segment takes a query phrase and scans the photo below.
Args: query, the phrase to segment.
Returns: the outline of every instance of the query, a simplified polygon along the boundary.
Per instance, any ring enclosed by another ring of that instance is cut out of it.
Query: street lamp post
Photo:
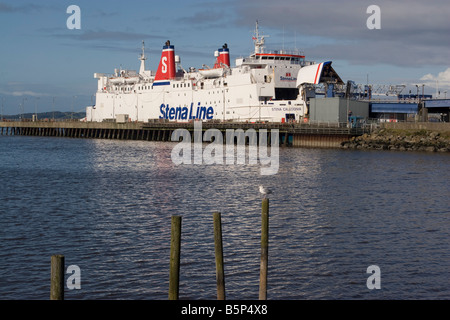
[[[4,111],[4,97],[2,97],[2,107],[0,117],[0,121],[3,121]]]
[[[24,110],[25,102],[27,99],[28,98],[23,98],[21,108],[22,113],[21,116],[21,120],[24,121]]]
[[[78,96],[73,96],[72,103],[72,109],[71,118],[73,121],[74,109],[74,102],[77,97]]]
[[[35,100],[35,119],[33,120],[37,121],[38,120],[37,113],[38,103],[39,97],[36,97]]]

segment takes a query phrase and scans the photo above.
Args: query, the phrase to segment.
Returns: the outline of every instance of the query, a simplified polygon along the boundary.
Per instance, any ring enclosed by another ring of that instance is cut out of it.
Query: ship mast
[[[256,20],[256,23],[255,34],[252,38],[254,42],[255,46],[255,54],[260,53],[264,53],[264,51],[265,37],[268,37],[266,36],[260,36],[259,33],[259,27],[258,20]]]
[[[145,44],[143,40],[142,43],[142,51],[141,55],[139,59],[141,62],[139,73],[140,75],[144,75],[145,71],[145,60],[147,60],[147,59],[145,55]]]

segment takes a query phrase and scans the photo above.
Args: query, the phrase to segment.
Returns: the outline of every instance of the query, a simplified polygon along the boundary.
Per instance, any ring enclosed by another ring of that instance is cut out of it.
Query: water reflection
[[[257,189],[261,183],[275,191],[270,200],[269,299],[449,298],[447,273],[450,262],[447,241],[450,231],[450,212],[448,204],[450,164],[448,155],[415,153],[370,152],[347,152],[338,150],[280,149],[280,166],[277,176],[260,176],[259,166],[241,165],[173,165],[170,156],[173,144],[155,142],[17,137],[0,140],[0,159],[2,215],[0,245],[2,297],[47,299],[48,257],[56,252],[65,253],[68,263],[80,265],[82,272],[82,290],[68,292],[67,299],[167,299],[171,215],[183,215],[180,297],[196,299],[215,299],[215,268],[212,212],[222,211],[227,298],[232,299],[258,299],[261,194]],[[372,264],[378,264],[382,269],[384,290],[367,292],[365,269]],[[15,279],[13,269],[24,269],[16,254],[24,255],[29,266],[24,279]],[[20,281],[42,283],[32,295],[21,288]]]

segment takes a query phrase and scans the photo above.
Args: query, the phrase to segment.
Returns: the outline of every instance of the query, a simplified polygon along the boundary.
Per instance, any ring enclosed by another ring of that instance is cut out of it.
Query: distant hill
[[[84,112],[64,112],[57,111],[53,112],[46,112],[38,113],[37,115],[37,119],[40,120],[49,119],[62,120],[77,119],[81,119],[86,117],[86,113]],[[18,114],[16,115],[3,115],[3,119],[10,120],[18,120],[22,118],[22,114]],[[30,121],[33,117],[34,113],[27,113],[23,114],[23,119],[30,119]]]

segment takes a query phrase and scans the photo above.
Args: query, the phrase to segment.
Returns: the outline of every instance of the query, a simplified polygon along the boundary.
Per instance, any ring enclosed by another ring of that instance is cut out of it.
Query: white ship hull
[[[191,81],[171,81],[170,90],[165,86],[139,85],[132,88],[132,92],[125,93],[111,92],[96,92],[96,108],[90,108],[87,117],[87,121],[101,121],[111,119],[116,119],[117,115],[127,114],[130,121],[147,121],[155,119],[163,119],[171,121],[187,122],[196,119],[208,120],[260,121],[275,121],[280,122],[289,117],[294,117],[298,120],[304,116],[307,110],[303,100],[289,100],[273,101],[274,89],[270,84],[263,85],[258,83],[243,84],[241,79],[235,79],[230,76],[225,80],[228,82],[207,80],[203,81],[203,88],[198,88],[202,85]],[[262,92],[267,92],[264,101],[259,101]]]
[[[96,95],[96,105],[86,109],[86,121],[115,121],[126,118],[130,121],[150,122],[155,121],[167,121],[188,122],[196,120],[210,121],[269,122],[302,121],[307,113],[307,85],[319,83],[325,64],[316,64],[304,61],[304,56],[285,52],[265,53],[263,49],[264,37],[260,38],[257,32],[255,44],[255,53],[247,58],[237,58],[235,67],[230,67],[228,48],[225,44],[216,54],[217,59],[214,68],[205,68],[198,70],[191,68],[188,72],[181,68],[178,56],[174,56],[174,47],[168,41],[163,48],[159,67],[156,72],[145,70],[145,61],[144,48],[142,53],[140,71],[116,70],[114,75],[96,74],[93,76],[98,79],[98,87]],[[302,83],[298,83],[298,79],[302,79]]]

